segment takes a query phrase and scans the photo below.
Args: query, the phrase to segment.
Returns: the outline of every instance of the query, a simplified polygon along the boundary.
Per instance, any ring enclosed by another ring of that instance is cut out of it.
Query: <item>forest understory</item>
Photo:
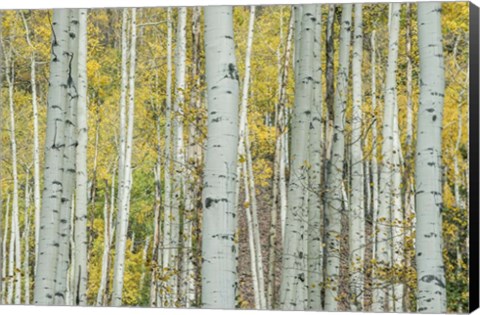
[[[0,304],[127,306],[393,312],[460,313],[468,311],[469,241],[468,237],[469,167],[468,127],[469,6],[467,2],[344,4],[309,4],[289,6],[219,6],[178,8],[70,9],[0,11]]]

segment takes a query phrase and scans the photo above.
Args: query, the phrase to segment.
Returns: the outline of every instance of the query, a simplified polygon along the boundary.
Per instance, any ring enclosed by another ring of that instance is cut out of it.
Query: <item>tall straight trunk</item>
[[[308,309],[315,310],[322,310],[322,301],[321,294],[323,278],[323,244],[322,240],[323,230],[323,208],[321,194],[322,187],[323,149],[322,115],[323,109],[322,77],[321,58],[322,49],[321,40],[321,34],[322,28],[321,17],[322,9],[321,5],[316,5],[315,12],[315,22],[313,52],[313,80],[314,80],[309,133],[308,152],[308,159],[311,164],[308,173],[309,180],[308,185],[308,274]]]
[[[88,181],[87,168],[88,123],[87,95],[87,13],[87,9],[80,9],[79,14],[78,51],[78,83],[77,88],[78,94],[77,117],[77,141],[76,164],[76,201],[74,223],[75,259],[73,282],[73,297],[75,305],[86,305],[87,301],[87,281],[88,277],[87,246],[88,245],[87,232]]]
[[[402,157],[401,156],[401,146],[399,130],[398,113],[398,105],[396,100],[395,102],[393,134],[393,139],[392,182],[392,203],[391,207],[392,225],[392,239],[391,237],[392,246],[391,250],[392,256],[392,265],[395,270],[401,270],[405,268],[404,251],[404,234],[405,232],[403,208],[401,192],[402,177],[401,170]],[[392,283],[392,312],[403,312],[403,299],[404,287],[403,283],[393,280]]]
[[[57,239],[59,243],[57,260],[54,304],[59,305],[66,305],[67,280],[67,276],[70,265],[70,239],[72,228],[72,220],[71,215],[72,211],[76,169],[76,160],[75,162],[77,139],[76,141],[77,128],[77,108],[78,94],[77,90],[78,82],[78,9],[69,9],[69,39],[67,52],[69,59],[68,69],[67,74],[68,78],[67,85],[67,106],[65,114],[64,141],[65,145],[64,149],[62,197],[59,218],[58,234]]]
[[[273,192],[274,198],[271,213],[271,219],[269,243],[269,268],[267,295],[267,309],[274,309],[276,294],[275,290],[276,286],[276,275],[277,221],[278,213],[280,213],[281,236],[280,241],[283,242],[286,216],[287,203],[285,174],[284,143],[286,128],[284,116],[285,112],[285,100],[291,49],[291,43],[293,35],[293,28],[294,16],[291,11],[283,59],[283,63],[280,65],[281,57],[279,51],[279,81],[278,102],[276,106],[275,152]]]
[[[327,173],[327,178],[325,206],[326,259],[326,266],[325,311],[334,311],[338,310],[338,304],[340,272],[340,251],[341,227],[341,217],[345,210],[344,199],[342,190],[343,184],[344,151],[345,147],[344,133],[345,123],[345,115],[347,102],[349,69],[349,57],[351,34],[352,5],[344,4],[342,8],[341,26],[339,48],[339,67],[336,80],[337,84],[337,89],[334,97],[333,112],[333,125],[332,144],[329,163]]]
[[[55,10],[53,20],[52,48],[50,74],[50,82],[48,94],[47,119],[47,127],[45,147],[46,148],[45,157],[46,164],[44,173],[46,186],[44,192],[41,216],[36,225],[43,230],[42,234],[36,244],[40,250],[36,260],[36,264],[35,299],[35,304],[53,304],[53,285],[56,264],[51,261],[56,259],[57,244],[57,228],[62,186],[63,136],[65,103],[66,99],[67,74],[66,69],[68,58],[66,54],[68,31],[68,10]]]
[[[308,306],[308,276],[307,271],[308,231],[308,152],[309,127],[314,84],[313,55],[315,28],[314,18],[316,9],[316,5],[304,5],[299,8],[302,12],[301,21],[297,21],[297,26],[301,27],[301,31],[296,31],[302,35],[298,45],[297,55],[298,65],[295,86],[295,102],[292,120],[291,165],[290,179],[288,185],[288,206],[286,221],[283,258],[282,263],[282,275],[280,293],[280,307],[285,310],[306,310]]]
[[[375,235],[376,227],[376,218],[378,210],[378,175],[377,152],[377,121],[375,118],[372,124],[372,155],[371,159],[372,203],[372,207],[371,211],[372,215],[372,234]],[[371,54],[371,109],[373,114],[376,114],[377,108],[376,70],[376,32],[377,31],[373,30],[371,36],[371,45],[372,49]],[[372,257],[375,257],[375,252],[376,246],[375,241],[373,244]]]
[[[151,271],[150,294],[150,306],[154,307],[158,306],[158,287],[157,278],[161,267],[160,254],[161,240],[160,236],[162,232],[161,225],[161,215],[160,211],[161,203],[161,179],[160,152],[160,144],[158,148],[159,151],[157,164],[154,166],[155,188],[154,220],[154,230],[152,251],[152,255],[151,264],[152,264]],[[159,140],[160,138],[160,131],[158,131]],[[160,129],[159,124],[156,128]]]
[[[122,187],[121,200],[117,221],[114,267],[113,287],[112,298],[112,306],[120,306],[122,303],[122,296],[124,279],[125,263],[125,255],[127,238],[130,204],[130,193],[132,185],[132,171],[131,162],[133,146],[134,115],[135,101],[135,80],[136,58],[136,8],[131,8],[131,32],[130,57],[130,64],[128,80],[129,93],[128,102],[128,113],[127,130],[125,148],[124,166],[123,170],[119,170],[123,175],[124,186]]]
[[[110,262],[109,255],[112,243],[113,229],[114,200],[115,193],[115,169],[112,173],[112,180],[110,197],[111,199],[110,205],[110,209],[108,209],[108,196],[106,192],[105,197],[105,201],[103,214],[104,218],[104,236],[101,273],[99,289],[97,293],[96,306],[102,306],[106,305],[106,298],[105,294],[107,287],[107,282],[109,275],[109,264]]]
[[[11,276],[14,276],[15,280],[15,287],[14,304],[21,304],[21,255],[19,225],[19,200],[17,158],[17,147],[16,138],[15,117],[14,94],[14,64],[12,52],[10,52],[9,57],[5,59],[5,63],[6,69],[5,74],[8,85],[9,114],[10,122],[10,141],[12,160],[12,173],[13,185],[12,208],[12,217],[11,236],[14,241],[10,241],[11,246],[14,245],[15,267]],[[13,253],[11,248],[10,251]]]
[[[170,261],[170,251],[169,249],[172,238],[172,226],[171,222],[172,212],[171,192],[172,152],[171,148],[172,138],[172,132],[171,128],[172,122],[172,96],[171,94],[172,86],[172,19],[170,6],[167,10],[167,68],[166,91],[166,111],[165,142],[164,191],[164,207],[163,242],[162,265],[163,272],[169,273],[167,267]],[[162,291],[162,306],[169,306],[166,304],[166,292]]]
[[[288,80],[290,58],[292,47],[292,42],[294,31],[294,24],[295,18],[293,9],[292,8],[289,24],[286,47],[285,51],[283,69],[281,81],[281,85],[279,95],[278,106],[280,115],[278,119],[279,126],[277,129],[278,137],[280,138],[279,143],[280,148],[279,169],[279,181],[281,229],[282,233],[282,243],[283,243],[285,235],[286,216],[287,210],[287,189],[286,170],[288,166],[287,156],[288,152],[288,132],[287,128],[288,114],[288,110],[286,106],[286,92]]]
[[[6,282],[2,284],[2,290],[0,298],[1,298],[1,304],[7,303],[7,300],[6,300],[8,288],[9,283],[5,281],[7,277],[8,273],[7,268],[7,263],[6,259],[8,255],[7,254],[7,244],[8,232],[8,228],[10,221],[9,222],[10,206],[10,194],[7,195],[7,200],[5,210],[5,216],[3,221],[4,223],[4,228],[2,238],[2,251],[4,254],[4,259],[2,262],[2,275],[4,275],[5,279],[5,280],[1,279]]]
[[[416,190],[416,256],[418,293],[417,298],[417,311],[428,313],[443,313],[447,311],[446,307],[445,268],[442,255],[443,244],[442,235],[442,187],[441,183],[442,155],[442,129],[445,83],[441,20],[441,3],[418,3],[418,42],[420,57],[420,91],[417,130],[416,163],[415,176]]]
[[[201,157],[201,148],[198,142],[198,124],[200,121],[197,115],[195,122],[190,124],[188,132],[188,146],[186,150],[186,162],[185,201],[183,220],[183,243],[182,270],[180,292],[185,307],[191,307],[195,302],[196,275],[198,271],[195,261],[194,243],[194,239],[196,232],[195,227],[198,216],[196,212],[196,208],[197,200],[200,188],[198,169]],[[191,34],[192,38],[191,53],[192,63],[191,68],[192,86],[190,90],[190,109],[193,113],[197,113],[201,106],[200,87],[200,73],[201,69],[200,58],[201,47],[200,36],[200,25],[201,9],[195,6],[192,10],[192,23]]]
[[[13,206],[12,209],[12,213],[10,217],[10,236],[9,243],[8,266],[8,279],[7,296],[6,300],[7,304],[13,304],[14,293],[15,271],[15,261],[14,263],[15,257],[15,222],[13,214]]]
[[[30,196],[29,173],[28,168],[26,173],[25,188],[25,200],[24,223],[24,233],[23,237],[24,241],[23,271],[24,279],[24,304],[30,304],[30,269],[29,265],[30,255]]]
[[[351,149],[351,206],[349,210],[349,279],[350,306],[352,311],[362,311],[364,306],[364,271],[365,249],[366,241],[365,236],[364,183],[363,153],[362,124],[363,119],[362,108],[362,64],[363,42],[363,27],[362,4],[355,4],[354,23],[352,71],[353,91],[353,109],[352,118]]]
[[[31,42],[30,35],[30,31],[26,20],[23,13],[21,15],[24,23],[26,38],[26,40],[32,51],[30,59],[31,60],[30,77],[32,99],[33,121],[33,140],[34,146],[33,155],[34,177],[34,198],[35,238],[35,261],[37,261],[39,236],[40,226],[39,221],[41,204],[40,181],[40,158],[39,137],[38,114],[37,92],[36,81],[36,59],[35,48]]]
[[[251,254],[252,266],[255,270],[254,285],[257,289],[254,293],[257,301],[256,306],[257,309],[266,309],[266,298],[264,284],[264,272],[259,229],[255,188],[252,165],[252,160],[249,139],[248,112],[248,95],[250,82],[251,62],[251,53],[253,41],[255,16],[255,6],[251,6],[250,11],[249,24],[247,40],[247,47],[245,57],[245,76],[243,82],[242,96],[240,110],[239,143],[238,152],[241,162],[237,166],[237,178],[241,178],[240,169],[243,169],[243,174],[245,182],[245,196],[247,200],[244,204],[247,215],[251,219],[247,221],[250,232],[249,235],[253,238],[250,253]]]
[[[184,196],[184,171],[185,166],[184,149],[184,133],[183,128],[184,108],[184,93],[186,84],[185,80],[186,70],[186,25],[187,11],[185,7],[178,8],[176,40],[175,58],[175,93],[173,123],[173,184],[171,214],[168,220],[170,220],[171,236],[170,243],[165,245],[166,250],[170,251],[168,265],[166,266],[170,272],[170,276],[166,284],[171,290],[167,297],[165,306],[176,306],[178,301],[178,277],[179,267],[180,227],[180,217],[182,213],[181,209],[185,203],[182,200]]]
[[[379,194],[378,213],[375,218],[376,230],[376,243],[375,256],[376,264],[374,271],[372,305],[372,311],[379,312],[388,310],[387,301],[388,283],[385,274],[386,270],[391,267],[391,224],[392,183],[393,167],[393,134],[395,110],[397,61],[400,14],[400,4],[394,2],[391,6],[391,14],[389,28],[389,48],[385,87],[385,98],[383,114],[383,125],[382,134],[383,138],[382,149],[382,165],[379,176]]]
[[[237,276],[236,271],[236,249],[235,235],[237,228],[237,212],[235,198],[237,180],[235,172],[237,164],[238,142],[238,74],[235,56],[235,43],[233,37],[233,14],[231,6],[212,6],[204,8],[205,20],[205,40],[206,74],[208,97],[208,126],[204,176],[203,202],[202,279],[202,305],[206,308],[234,308],[236,303]]]

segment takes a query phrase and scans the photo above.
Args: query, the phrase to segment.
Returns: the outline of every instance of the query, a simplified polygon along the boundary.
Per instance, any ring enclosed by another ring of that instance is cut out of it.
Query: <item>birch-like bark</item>
[[[252,263],[252,268],[256,270],[251,274],[257,275],[253,277],[254,285],[257,289],[254,293],[257,301],[256,306],[257,309],[266,309],[266,298],[264,284],[264,271],[258,220],[256,197],[256,190],[254,182],[251,152],[250,149],[248,119],[248,95],[250,82],[251,60],[251,55],[254,31],[255,13],[255,6],[250,6],[249,24],[247,40],[247,47],[245,57],[245,76],[244,78],[240,111],[239,142],[238,153],[241,162],[237,166],[237,178],[241,177],[240,169],[242,168],[245,182],[245,195],[247,199],[244,204],[247,215],[247,222],[250,236],[252,237],[250,251]]]
[[[68,78],[67,85],[67,104],[65,114],[64,141],[65,145],[63,155],[63,176],[62,195],[57,236],[57,240],[59,244],[57,256],[56,258],[57,262],[55,281],[55,291],[54,304],[59,305],[67,305],[66,295],[68,286],[67,283],[67,276],[71,261],[70,258],[70,239],[72,228],[72,220],[71,215],[74,202],[73,198],[76,170],[76,160],[75,162],[77,140],[76,139],[77,109],[78,93],[77,89],[78,83],[78,9],[69,9],[69,26],[68,56],[67,74]]]
[[[87,168],[88,123],[87,94],[87,9],[80,9],[78,13],[79,17],[78,44],[78,79],[77,90],[78,94],[77,115],[77,140],[76,163],[76,201],[74,222],[75,260],[73,280],[73,299],[74,305],[86,305],[87,301],[87,284],[88,274],[87,247],[88,243],[87,234],[88,179]]]
[[[308,175],[309,179],[308,186],[309,191],[308,194],[308,309],[313,310],[322,310],[322,302],[321,293],[323,285],[323,241],[322,237],[323,233],[323,208],[321,194],[322,189],[323,147],[322,117],[323,107],[322,79],[321,56],[322,51],[321,38],[322,25],[321,21],[322,5],[316,5],[315,10],[315,22],[313,52],[313,90],[309,131],[308,154],[308,159],[311,165],[308,170]]]
[[[102,306],[106,305],[106,298],[105,293],[107,288],[107,284],[109,275],[110,259],[109,255],[112,244],[113,237],[113,216],[114,212],[115,180],[115,169],[112,173],[112,180],[110,198],[111,196],[110,209],[108,209],[107,194],[105,194],[106,198],[105,202],[103,215],[104,217],[104,238],[103,247],[102,262],[100,282],[99,289],[97,293],[96,306]]]
[[[445,268],[442,255],[443,244],[442,235],[442,189],[441,180],[442,158],[442,129],[445,86],[443,48],[442,49],[441,3],[418,3],[418,42],[420,57],[420,91],[417,130],[417,138],[415,171],[416,213],[416,258],[418,291],[417,296],[417,311],[428,313],[443,313],[447,311],[446,307]]]
[[[10,194],[8,194],[7,197],[5,212],[5,216],[3,220],[4,224],[4,227],[2,239],[2,251],[4,254],[4,259],[2,262],[2,275],[6,276],[8,275],[7,264],[6,257],[7,259],[7,245],[8,229],[10,221],[9,222],[10,206]],[[10,283],[2,279],[4,282],[2,285],[2,290],[0,298],[1,298],[1,303],[3,304],[7,303],[7,302],[6,298],[9,284]]]
[[[342,8],[341,26],[339,48],[339,68],[336,79],[337,87],[334,98],[333,111],[333,125],[332,144],[327,174],[327,179],[325,205],[326,261],[326,266],[325,311],[336,311],[338,307],[339,279],[340,273],[340,250],[341,228],[341,217],[345,207],[342,189],[343,185],[343,172],[345,141],[344,138],[345,118],[348,90],[349,62],[349,56],[351,36],[351,27],[352,5],[344,4]]]
[[[30,269],[29,265],[30,253],[30,193],[29,172],[28,168],[26,172],[25,187],[25,199],[24,222],[24,232],[23,236],[24,242],[23,270],[24,280],[24,304],[30,304]]]
[[[13,214],[13,206],[12,209],[12,213],[10,217],[10,236],[9,243],[8,266],[8,282],[6,302],[8,304],[13,304],[14,292],[15,270],[14,260],[15,258],[15,222]]]
[[[271,221],[269,237],[269,268],[267,295],[267,309],[274,309],[275,305],[276,294],[275,290],[276,286],[276,268],[277,228],[277,221],[278,213],[280,214],[281,236],[280,240],[283,244],[286,215],[287,202],[286,201],[285,166],[284,143],[286,128],[284,116],[285,112],[285,101],[287,80],[290,61],[291,43],[293,35],[293,30],[294,16],[291,12],[288,28],[288,32],[285,47],[282,57],[280,51],[278,53],[279,57],[279,77],[278,100],[276,107],[275,125],[276,123],[275,134],[276,139],[275,144],[274,177],[273,188],[273,203],[271,213]],[[283,37],[281,36],[281,45],[283,45]]]
[[[198,142],[198,125],[200,120],[198,114],[193,123],[190,123],[188,130],[188,146],[186,150],[186,158],[185,203],[183,221],[183,247],[184,251],[182,261],[182,270],[180,292],[184,307],[191,307],[195,302],[196,274],[199,273],[195,262],[194,239],[196,232],[195,227],[198,216],[196,212],[196,204],[200,188],[198,169],[201,157],[201,148]],[[193,80],[193,84],[190,90],[190,109],[193,113],[197,113],[201,106],[200,87],[201,86],[200,77],[201,66],[200,62],[201,42],[200,44],[201,9],[195,6],[192,10],[192,24],[191,33],[192,37],[191,54],[192,63],[191,68],[191,76]]]
[[[10,51],[9,56],[5,58],[5,66],[6,68],[5,75],[8,85],[9,119],[10,126],[9,127],[10,143],[12,159],[12,175],[13,183],[12,206],[12,215],[11,238],[10,245],[14,247],[14,256],[15,265],[14,270],[10,270],[11,276],[15,278],[15,286],[14,303],[18,305],[21,303],[21,255],[19,225],[19,202],[17,158],[17,147],[16,138],[15,117],[14,92],[14,83],[15,77],[13,57],[13,52]],[[9,251],[13,254],[12,247]],[[13,256],[8,258],[13,261]]]
[[[166,111],[165,142],[164,192],[164,202],[163,247],[162,260],[163,272],[169,273],[167,266],[169,266],[170,258],[170,252],[169,248],[172,238],[172,227],[171,223],[172,211],[171,191],[172,153],[171,147],[172,141],[172,132],[171,128],[172,122],[172,94],[171,96],[172,85],[172,15],[170,6],[167,10],[167,68],[166,91]],[[168,306],[166,303],[166,292],[162,291],[162,306]]]
[[[285,237],[285,231],[287,207],[287,189],[286,170],[288,166],[288,132],[287,128],[288,114],[288,110],[286,107],[286,92],[288,79],[291,50],[292,50],[292,42],[294,31],[294,23],[295,19],[294,15],[294,11],[292,8],[289,26],[289,31],[287,37],[287,41],[284,59],[283,70],[281,84],[282,84],[279,95],[279,103],[278,107],[280,112],[278,134],[279,132],[280,142],[279,181],[280,205],[281,231],[282,231],[282,245]]]
[[[364,306],[364,265],[366,240],[365,240],[364,177],[363,161],[364,157],[363,151],[362,126],[363,117],[362,108],[362,64],[363,42],[363,27],[362,4],[355,4],[353,44],[352,71],[353,105],[351,143],[351,206],[349,210],[349,280],[350,306],[352,311],[362,311]]]
[[[392,202],[391,206],[392,226],[392,265],[395,270],[401,270],[405,268],[404,251],[404,235],[405,231],[404,220],[404,209],[402,204],[401,187],[402,182],[401,165],[402,161],[401,152],[401,148],[398,117],[398,106],[397,101],[395,101],[393,133],[393,139],[392,182]],[[396,282],[395,279],[392,283],[392,307],[391,311],[396,312],[404,312],[403,307],[403,300],[404,286],[402,282]]]
[[[375,240],[376,238],[376,219],[378,211],[378,183],[377,144],[377,121],[375,118],[372,124],[372,152],[371,163],[372,197],[372,234]],[[376,69],[376,30],[373,30],[370,38],[371,42],[372,51],[371,52],[371,107],[372,113],[376,115],[377,109]],[[376,246],[376,242],[374,240],[372,252],[372,257],[375,257]]]
[[[235,43],[233,37],[233,14],[231,6],[210,6],[204,8],[205,20],[205,37],[206,71],[208,98],[208,126],[204,178],[203,200],[202,281],[202,306],[206,308],[234,308],[236,303],[235,299],[237,286],[236,263],[236,256],[237,246],[235,240],[235,235],[237,228],[237,212],[235,198],[237,180],[235,172],[237,164],[238,142],[238,74],[235,56]]]
[[[309,128],[314,81],[313,57],[315,25],[314,21],[316,5],[304,5],[298,10],[302,10],[301,21],[296,21],[301,30],[295,32],[301,34],[296,57],[298,64],[295,86],[295,103],[293,113],[291,135],[292,139],[291,146],[291,168],[288,189],[288,206],[286,220],[283,259],[282,264],[282,275],[280,293],[280,307],[285,310],[306,310],[308,306],[308,273],[307,262],[308,240],[308,150]]]
[[[112,303],[113,306],[120,306],[122,302],[122,295],[124,279],[125,263],[125,254],[127,238],[129,215],[130,192],[132,185],[132,171],[131,162],[133,146],[134,115],[135,101],[135,80],[136,58],[136,8],[131,8],[131,33],[130,56],[130,64],[128,80],[129,85],[128,114],[128,123],[125,148],[124,169],[119,171],[123,173],[124,184],[121,202],[121,208],[118,209],[117,230],[115,249],[114,272],[113,282]]]
[[[35,227],[35,261],[37,261],[39,236],[40,226],[39,222],[40,218],[41,198],[40,187],[40,158],[39,137],[38,114],[37,92],[36,81],[36,59],[35,48],[32,43],[30,37],[30,31],[26,20],[23,13],[21,15],[24,24],[27,44],[31,47],[31,55],[30,59],[31,61],[30,76],[32,99],[33,121],[33,140],[34,146],[33,155],[34,177],[34,209],[35,221],[34,219]]]
[[[186,25],[187,11],[185,7],[178,8],[176,40],[175,58],[175,91],[173,123],[173,184],[171,208],[171,214],[168,220],[170,220],[171,235],[170,243],[164,245],[166,250],[170,251],[168,265],[166,265],[170,273],[166,284],[170,290],[165,299],[165,306],[176,306],[179,298],[178,293],[178,286],[180,234],[180,223],[181,209],[185,203],[182,200],[184,196],[184,169],[185,165],[184,152],[184,133],[183,129],[184,105],[184,93],[186,84],[185,80],[186,68]]]
[[[388,284],[386,280],[386,270],[391,267],[392,262],[391,247],[391,221],[392,183],[393,161],[393,135],[396,93],[396,81],[400,14],[400,3],[394,3],[389,6],[391,6],[391,12],[389,28],[389,49],[386,76],[382,134],[383,138],[382,149],[382,165],[379,176],[379,194],[378,213],[376,216],[376,242],[375,257],[376,265],[374,271],[372,305],[372,311],[377,312],[387,311],[387,290]]]

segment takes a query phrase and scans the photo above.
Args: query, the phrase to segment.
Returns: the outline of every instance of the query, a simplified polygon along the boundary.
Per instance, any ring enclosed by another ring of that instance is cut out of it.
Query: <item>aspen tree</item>
[[[204,177],[203,201],[202,280],[202,306],[206,308],[234,308],[237,284],[236,271],[236,254],[237,246],[235,240],[237,221],[236,216],[235,197],[237,181],[235,172],[237,163],[238,131],[238,74],[235,56],[235,44],[233,36],[233,17],[232,6],[210,6],[204,8],[206,72],[208,103],[208,125]]]
[[[391,226],[392,178],[393,160],[393,139],[394,117],[396,94],[396,83],[399,29],[400,15],[400,4],[394,2],[391,6],[391,14],[389,30],[389,49],[386,74],[385,91],[385,100],[383,114],[383,121],[382,132],[383,140],[381,152],[382,152],[382,164],[379,176],[379,194],[378,213],[376,216],[376,241],[375,258],[376,264],[374,272],[372,304],[372,311],[379,312],[386,311],[388,284],[385,279],[387,269],[391,267],[391,237],[392,233]]]
[[[343,182],[343,172],[345,141],[344,137],[345,121],[345,114],[347,101],[349,69],[349,56],[351,36],[351,27],[352,5],[344,4],[342,10],[339,50],[339,68],[336,79],[337,85],[334,98],[333,109],[333,125],[332,144],[327,174],[325,215],[326,251],[326,270],[325,311],[334,311],[338,310],[338,301],[340,262],[341,217],[345,208],[342,187],[344,187]]]
[[[302,11],[296,16],[302,19],[296,22],[296,26],[301,28],[301,31],[296,30],[297,34],[302,33],[301,38],[298,42],[296,57],[297,62],[295,88],[295,103],[293,111],[292,124],[291,169],[288,187],[288,206],[286,220],[280,295],[280,307],[284,310],[304,310],[308,308],[308,271],[307,267],[308,235],[308,169],[310,165],[308,154],[309,125],[310,121],[314,81],[313,60],[314,35],[315,31],[315,5],[303,5],[295,12]]]
[[[75,305],[86,305],[87,301],[87,284],[88,274],[87,247],[88,243],[87,234],[87,206],[88,200],[87,191],[88,187],[87,162],[88,127],[87,123],[88,119],[87,98],[87,9],[80,9],[78,13],[79,17],[78,44],[78,78],[77,91],[78,95],[77,112],[77,131],[76,172],[76,193],[74,223],[75,258],[74,273],[73,277],[74,301]]]
[[[322,306],[321,294],[323,278],[323,214],[323,208],[321,200],[322,182],[323,155],[322,122],[323,102],[321,56],[322,51],[321,38],[322,25],[321,20],[321,13],[322,6],[316,5],[314,18],[315,20],[313,52],[313,79],[314,83],[313,88],[309,133],[308,152],[308,158],[311,164],[308,170],[308,175],[309,179],[308,184],[308,289],[308,309],[315,310],[321,310]]]
[[[363,27],[362,4],[355,4],[354,23],[352,68],[353,108],[352,120],[351,149],[351,206],[349,210],[349,277],[350,283],[349,287],[350,299],[350,304],[352,311],[359,311],[363,310],[364,290],[364,270],[365,248],[366,243],[365,234],[364,187],[363,151],[362,126],[363,117],[362,110],[362,68],[363,46]]]
[[[63,170],[63,176],[62,195],[57,236],[57,240],[59,244],[56,260],[55,293],[54,304],[59,305],[67,305],[66,293],[68,289],[67,280],[67,276],[71,261],[70,258],[70,239],[72,228],[72,219],[71,215],[74,202],[73,198],[76,170],[76,163],[75,159],[77,142],[76,138],[77,132],[77,120],[76,122],[78,94],[77,88],[78,82],[78,9],[69,9],[69,31],[68,49],[65,54],[68,54],[67,77],[67,88],[64,135]]]
[[[52,31],[52,46],[50,68],[49,87],[47,105],[47,122],[45,146],[44,186],[40,219],[40,234],[35,279],[34,304],[45,305],[53,305],[54,299],[56,264],[51,261],[56,260],[59,244],[57,238],[59,218],[58,213],[60,212],[63,184],[63,162],[65,118],[68,74],[68,19],[69,15],[67,9],[56,9],[53,14]]]
[[[131,28],[130,59],[128,81],[128,87],[129,91],[128,100],[128,116],[127,122],[128,124],[126,136],[124,164],[124,169],[118,171],[123,172],[124,187],[120,188],[124,190],[121,195],[121,208],[118,209],[118,216],[117,220],[114,268],[112,303],[113,306],[120,306],[122,303],[122,297],[124,280],[125,262],[125,256],[129,217],[130,199],[130,195],[132,184],[132,166],[131,164],[133,145],[134,115],[135,103],[135,80],[136,58],[136,8],[131,8]]]
[[[420,57],[420,90],[417,129],[417,138],[415,168],[416,216],[416,258],[418,291],[417,296],[417,311],[428,313],[446,313],[446,307],[445,268],[442,255],[442,189],[441,180],[442,158],[442,128],[445,86],[444,65],[442,42],[441,15],[442,5],[437,2],[418,4],[418,42]]]

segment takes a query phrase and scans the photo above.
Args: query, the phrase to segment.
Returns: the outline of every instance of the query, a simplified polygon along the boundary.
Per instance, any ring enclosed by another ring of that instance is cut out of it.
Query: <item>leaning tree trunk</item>
[[[323,105],[321,55],[321,31],[322,29],[321,16],[322,5],[316,5],[315,12],[315,20],[313,52],[313,95],[311,107],[310,128],[309,126],[308,159],[311,165],[308,171],[308,248],[308,309],[313,310],[322,310],[322,301],[321,294],[323,278],[323,208],[321,194],[322,189],[323,147],[322,117]]]
[[[417,294],[417,311],[428,313],[443,313],[447,311],[446,307],[445,268],[442,255],[443,242],[442,237],[442,187],[441,183],[442,155],[442,129],[445,86],[443,48],[442,49],[441,3],[418,3],[418,23],[419,27],[418,42],[420,57],[420,82],[421,82],[418,114],[415,177],[416,189],[416,256],[418,293]]]
[[[351,27],[352,5],[343,5],[341,23],[339,50],[339,69],[337,75],[337,90],[334,97],[333,112],[333,126],[332,145],[327,174],[326,201],[325,207],[326,259],[326,266],[325,311],[338,311],[338,304],[340,272],[340,255],[341,225],[341,217],[345,208],[342,188],[343,184],[344,151],[345,147],[344,133],[345,125],[345,115],[347,102],[349,67],[349,57],[351,34]]]
[[[350,305],[352,311],[362,311],[364,306],[364,271],[365,249],[366,244],[365,237],[364,184],[362,124],[363,119],[362,110],[362,63],[363,41],[363,27],[362,4],[355,4],[354,25],[354,35],[352,68],[353,94],[353,108],[352,121],[351,144],[351,205],[349,213],[349,282]]]
[[[87,235],[88,176],[87,171],[88,120],[87,97],[87,9],[80,9],[79,14],[78,49],[78,79],[77,90],[78,94],[77,115],[77,141],[76,164],[76,201],[74,223],[75,259],[73,282],[74,295],[73,296],[75,305],[86,305],[87,299],[87,281],[88,277],[87,246],[88,242]]]
[[[296,21],[296,26],[302,29],[295,34],[301,34],[301,38],[298,43],[296,54],[297,63],[295,89],[295,102],[292,120],[291,138],[292,136],[290,178],[288,186],[288,206],[286,220],[280,295],[280,307],[284,310],[306,310],[308,306],[308,271],[307,267],[308,237],[308,150],[309,129],[314,82],[313,59],[315,24],[314,20],[316,5],[303,5],[296,8],[303,13],[297,15],[301,20]]]
[[[376,232],[375,239],[376,243],[375,254],[376,266],[374,266],[374,271],[372,305],[372,311],[377,312],[386,311],[388,284],[386,277],[386,271],[391,265],[391,221],[390,210],[391,206],[393,157],[393,139],[394,117],[396,94],[396,82],[400,10],[400,3],[394,3],[390,5],[392,11],[389,30],[389,48],[385,88],[385,99],[383,115],[383,127],[382,134],[383,138],[382,149],[382,165],[379,177],[379,192],[378,213],[375,218]]]
[[[51,262],[57,260],[58,246],[57,234],[62,195],[63,177],[63,153],[65,145],[64,133],[68,78],[68,64],[69,60],[68,49],[68,33],[69,29],[68,20],[69,15],[67,9],[55,9],[53,15],[51,56],[49,86],[47,105],[47,121],[45,147],[45,157],[44,186],[40,219],[40,228],[42,232],[39,238],[37,263],[36,268],[34,296],[34,303],[41,305],[52,305],[54,300],[56,264]]]
[[[128,79],[129,89],[127,131],[126,135],[124,163],[124,168],[119,170],[123,175],[123,185],[121,194],[120,207],[118,210],[115,251],[113,284],[112,303],[113,306],[120,306],[122,303],[122,296],[124,279],[125,263],[125,255],[127,238],[129,215],[130,192],[132,185],[132,171],[131,162],[133,146],[134,115],[135,95],[136,42],[136,8],[131,8],[131,34],[130,57],[130,66]],[[126,14],[124,10],[124,23]]]
[[[203,200],[202,281],[202,305],[206,308],[234,308],[236,303],[237,276],[236,271],[236,252],[237,248],[235,237],[237,226],[235,199],[237,181],[236,174],[238,135],[238,75],[235,56],[235,43],[233,37],[233,17],[232,6],[212,6],[204,8],[205,18],[205,39],[206,73],[208,97],[208,126],[204,178]]]

